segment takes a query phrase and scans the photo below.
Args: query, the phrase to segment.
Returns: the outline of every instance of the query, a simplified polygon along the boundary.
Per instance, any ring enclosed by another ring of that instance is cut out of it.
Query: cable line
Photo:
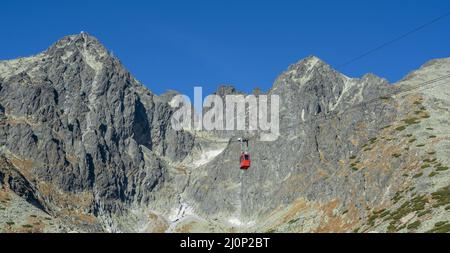
[[[378,46],[346,62],[345,62],[337,67],[338,69],[344,67],[357,61],[371,54],[384,48],[417,32],[433,24],[434,24],[450,15],[450,11],[432,20],[413,29],[397,37]]]

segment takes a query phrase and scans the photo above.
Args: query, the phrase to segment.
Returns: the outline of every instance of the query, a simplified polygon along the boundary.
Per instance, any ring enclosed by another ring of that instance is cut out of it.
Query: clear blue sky
[[[450,11],[450,0],[406,1],[379,0],[375,1],[285,1],[281,0],[263,1],[226,0],[222,1],[152,1],[72,1],[18,1],[7,0],[0,3],[0,19],[2,35],[0,41],[0,59],[9,59],[38,53],[63,36],[78,33],[83,30],[95,36],[120,58],[133,75],[154,92],[159,94],[169,89],[174,89],[190,95],[195,85],[202,85],[208,92],[214,90],[220,84],[232,84],[248,93],[255,86],[266,90],[271,87],[276,77],[291,64],[309,55],[316,55],[333,66],[337,66],[360,54]],[[434,58],[450,57],[450,16],[435,24],[339,70],[349,76],[358,77],[369,71],[386,78],[392,82],[399,80],[411,70],[415,69],[428,60]]]

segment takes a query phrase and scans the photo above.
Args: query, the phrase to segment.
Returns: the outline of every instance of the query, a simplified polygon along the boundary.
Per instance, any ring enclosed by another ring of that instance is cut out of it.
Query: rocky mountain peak
[[[294,64],[290,65],[287,72],[295,72],[302,73],[304,74],[313,70],[321,69],[332,70],[331,66],[319,58],[315,56],[309,56]]]
[[[79,62],[86,64],[97,73],[101,71],[106,65],[110,68],[114,65],[123,70],[119,60],[112,56],[112,55],[102,44],[98,39],[84,32],[79,34],[67,36],[61,39],[51,46],[51,47],[43,53],[48,59],[57,60],[58,64],[71,65],[76,64],[80,65]]]
[[[293,89],[295,90],[303,86],[309,82],[312,84],[317,84],[319,80],[327,81],[325,85],[334,85],[335,82],[327,82],[330,80],[335,80],[339,79],[343,80],[347,78],[346,77],[332,68],[331,66],[315,56],[310,56],[305,58],[294,64],[290,65],[288,69],[278,77],[272,90],[272,91],[283,92],[289,92]],[[321,82],[323,86],[325,83]]]
[[[53,53],[58,50],[75,51],[80,51],[93,53],[104,54],[108,53],[108,51],[97,38],[85,32],[81,32],[80,34],[66,36],[59,40],[48,49],[47,52],[49,54]]]
[[[297,67],[304,65],[314,67],[318,67],[323,65],[327,65],[325,62],[316,56],[312,55],[311,55],[307,57],[290,66],[294,68]]]

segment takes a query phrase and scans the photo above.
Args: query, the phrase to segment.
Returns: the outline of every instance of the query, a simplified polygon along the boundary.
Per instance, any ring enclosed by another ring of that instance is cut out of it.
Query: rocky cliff
[[[20,231],[205,232],[209,231],[312,232],[369,232],[446,231],[449,212],[449,162],[450,139],[448,126],[450,97],[447,77],[450,73],[450,59],[442,59],[429,62],[397,84],[391,84],[372,74],[350,79],[316,57],[309,57],[291,66],[279,76],[267,94],[280,96],[280,138],[270,142],[260,141],[258,132],[249,134],[253,166],[247,173],[238,169],[239,144],[235,141],[243,132],[174,131],[170,124],[175,109],[169,104],[176,91],[157,96],[142,85],[93,36],[83,33],[63,38],[37,56],[0,62],[0,230],[5,231]],[[215,93],[221,95],[240,93],[232,87],[223,86]]]

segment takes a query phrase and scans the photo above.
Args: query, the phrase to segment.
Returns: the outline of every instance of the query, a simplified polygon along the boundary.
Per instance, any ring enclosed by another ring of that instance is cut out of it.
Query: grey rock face
[[[40,209],[45,211],[46,209],[42,204],[41,198],[36,190],[30,182],[14,168],[14,166],[9,163],[5,157],[0,157],[0,187],[5,188],[5,187],[11,190],[31,204]]]
[[[208,173],[204,176],[193,176],[196,180],[191,190],[192,197],[200,204],[199,209],[206,215],[216,215],[222,212],[233,212],[243,220],[256,220],[281,205],[286,205],[301,197],[311,201],[327,201],[340,197],[344,203],[353,200],[349,198],[354,186],[363,184],[364,178],[340,178],[333,176],[339,171],[339,161],[358,153],[362,148],[362,144],[377,134],[380,129],[396,117],[396,109],[391,105],[378,102],[357,108],[347,113],[355,105],[377,98],[393,89],[385,80],[369,74],[360,79],[351,79],[342,75],[315,57],[310,57],[292,66],[279,77],[268,94],[280,95],[281,103],[280,121],[281,137],[276,142],[263,142],[251,138],[250,145],[253,161],[252,169],[245,173],[238,170],[239,144],[233,143],[216,159],[202,168],[200,174]],[[319,172],[327,175],[317,180]],[[358,194],[362,194],[364,188],[358,187]]]
[[[33,164],[27,169],[37,182],[48,182],[51,186],[66,192],[76,193],[87,192],[91,201],[84,210],[95,214],[110,213],[121,213],[124,203],[140,202],[147,203],[152,200],[152,192],[160,187],[165,180],[166,170],[162,157],[170,161],[181,160],[186,156],[193,141],[188,133],[173,131],[170,125],[171,107],[143,87],[122,66],[95,38],[83,33],[79,35],[65,37],[40,55],[16,61],[2,62],[2,78],[0,93],[0,100],[6,114],[6,119],[0,127],[2,149],[5,154],[12,154],[20,160],[29,161]],[[75,207],[80,203],[72,203]]]

